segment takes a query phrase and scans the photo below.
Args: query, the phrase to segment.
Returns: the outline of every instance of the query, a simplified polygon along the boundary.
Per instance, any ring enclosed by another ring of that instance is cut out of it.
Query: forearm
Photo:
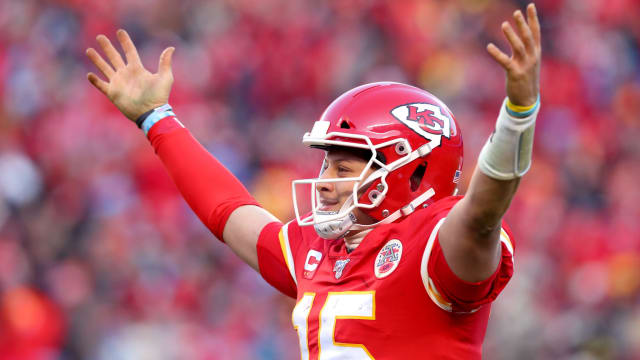
[[[539,107],[538,101],[527,107],[513,105],[505,99],[500,111],[493,134],[488,139],[479,156],[477,167],[472,177],[468,191],[461,205],[464,209],[462,220],[462,225],[472,230],[473,237],[480,241],[496,241],[497,236],[493,234],[500,229],[501,220],[509,206],[518,186],[520,179],[530,168],[532,159],[533,138],[536,118]]]
[[[464,208],[461,225],[469,229],[470,233],[479,241],[487,239],[489,234],[499,233],[502,219],[508,208],[515,194],[519,184],[520,178],[508,180],[498,180],[490,177],[476,169],[473,175],[467,192],[463,200],[461,200],[461,207]],[[496,236],[491,236],[491,240],[495,240]]]
[[[513,112],[508,114],[503,103],[495,130],[483,148],[478,160],[478,165],[472,177],[466,196],[452,208],[440,232],[440,242],[445,258],[456,275],[467,281],[478,281],[488,278],[497,268],[500,257],[500,237],[502,218],[509,206],[519,184],[520,178],[529,170],[531,163],[531,151],[533,144],[533,131],[539,103],[537,103],[521,117],[515,117]]]
[[[148,137],[156,153],[162,162],[184,198],[192,209],[200,219],[219,239],[223,241],[223,231],[228,218],[235,209],[243,205],[258,205],[241,183],[190,134],[188,130],[179,125],[174,119],[166,118],[156,124],[149,130]]]
[[[442,250],[451,269],[458,277],[466,281],[475,282],[485,280],[493,274],[500,261],[500,235],[502,227],[502,218],[507,210],[519,184],[519,178],[508,180],[499,180],[493,179],[476,169],[472,177],[470,185],[465,197],[458,202],[451,210],[440,231],[439,237]]]

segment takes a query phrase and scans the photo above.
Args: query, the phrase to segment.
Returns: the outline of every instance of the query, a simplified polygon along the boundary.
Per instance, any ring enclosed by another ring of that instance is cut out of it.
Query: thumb
[[[175,50],[175,48],[173,47],[169,47],[164,50],[160,56],[158,68],[158,73],[163,76],[172,74],[171,64],[172,62],[172,56]]]

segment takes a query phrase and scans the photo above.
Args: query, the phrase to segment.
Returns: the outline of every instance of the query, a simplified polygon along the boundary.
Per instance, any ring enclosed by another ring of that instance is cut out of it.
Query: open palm
[[[512,56],[507,55],[491,43],[487,45],[487,50],[490,54],[505,70],[507,79],[506,86],[507,95],[512,103],[516,105],[527,106],[535,103],[539,93],[541,50],[541,42],[540,25],[534,3],[527,6],[527,20],[520,10],[515,11],[513,16],[516,23],[517,33],[507,21],[503,22],[501,28],[512,49]]]
[[[94,48],[87,49],[86,54],[107,79],[106,82],[90,71],[87,76],[90,83],[106,95],[109,99],[128,119],[135,121],[139,116],[147,111],[167,103],[173,81],[173,77],[171,69],[171,58],[175,50],[172,46],[164,50],[159,59],[158,72],[154,74],[145,69],[141,61],[136,48],[128,34],[123,30],[118,30],[117,37],[124,51],[126,63],[107,37],[101,34],[97,36],[97,40],[110,63],[106,62]]]

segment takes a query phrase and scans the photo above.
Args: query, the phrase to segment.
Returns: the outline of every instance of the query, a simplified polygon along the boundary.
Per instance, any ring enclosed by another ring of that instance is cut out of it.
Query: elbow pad
[[[507,108],[507,97],[503,103],[496,124],[495,130],[483,147],[478,158],[478,168],[489,177],[499,180],[511,180],[523,176],[529,169],[531,165],[535,123],[540,106],[539,96],[537,101],[531,109],[525,112],[516,112]]]

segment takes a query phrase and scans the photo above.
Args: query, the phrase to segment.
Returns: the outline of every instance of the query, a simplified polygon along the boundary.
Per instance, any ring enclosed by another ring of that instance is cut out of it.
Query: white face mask
[[[356,216],[352,213],[355,208],[372,208],[379,205],[386,195],[388,187],[385,180],[387,172],[383,169],[379,169],[374,172],[364,181],[362,186],[360,181],[355,181],[353,189],[353,194],[349,197],[338,211],[324,211],[319,209],[321,204],[317,201],[317,192],[314,188],[318,182],[323,182],[354,181],[353,178],[335,179],[311,179],[294,181],[292,185],[293,189],[293,198],[295,206],[297,221],[300,226],[306,226],[313,225],[316,232],[321,238],[332,240],[344,237],[347,232],[351,230],[363,230],[370,229],[378,225],[390,223],[413,212],[418,206],[422,204],[434,195],[435,191],[431,188],[400,209],[394,212],[381,221],[371,224],[358,224]],[[307,183],[312,185],[312,201],[313,207],[310,215],[301,218],[298,211],[295,193],[295,185],[301,183]],[[357,196],[359,188],[367,188],[371,182],[377,178],[381,178],[381,182],[386,188],[381,192],[371,204],[365,204],[357,203]],[[365,168],[363,174],[368,170]]]
[[[313,225],[319,236],[326,239],[335,239],[343,237],[350,230],[360,230],[372,228],[380,224],[389,223],[413,211],[415,207],[433,196],[433,188],[423,194],[400,210],[394,212],[378,223],[366,225],[356,223],[357,219],[353,213],[356,208],[365,209],[372,209],[380,205],[386,196],[389,188],[386,179],[389,172],[409,163],[419,157],[424,156],[430,152],[431,148],[426,145],[417,150],[413,151],[407,139],[401,138],[393,139],[380,144],[374,145],[368,137],[363,135],[338,132],[326,133],[330,123],[321,120],[316,122],[311,132],[304,135],[303,144],[311,146],[337,146],[350,148],[370,150],[372,155],[358,177],[321,179],[321,178],[297,180],[292,182],[292,193],[295,213],[297,221],[300,226],[308,226]],[[339,211],[322,211],[316,184],[327,182],[337,183],[342,182],[353,182],[352,192]],[[298,205],[296,186],[306,184],[311,185],[311,213],[303,218]],[[397,149],[400,144],[404,150],[403,156],[390,164],[386,164],[376,159],[377,151],[388,146],[395,146]],[[363,190],[379,178],[381,188],[371,192],[376,192],[375,198],[369,197],[370,203],[359,203],[359,191]],[[332,137],[348,138],[356,141],[328,140]],[[378,169],[365,178],[374,163]]]
[[[292,183],[294,206],[298,222],[300,226],[308,226],[313,225],[318,235],[323,238],[328,239],[337,239],[342,237],[357,224],[357,219],[353,211],[357,208],[377,206],[385,196],[380,196],[371,204],[362,204],[358,202],[359,191],[368,187],[371,182],[387,173],[384,171],[374,171],[367,179],[363,179],[371,167],[372,161],[369,161],[358,177],[342,178],[321,178],[297,180]],[[321,210],[322,206],[317,188],[319,183],[346,183],[354,183],[347,198],[339,210]],[[311,213],[305,217],[300,216],[299,208],[296,193],[296,185],[306,184],[311,187]]]

